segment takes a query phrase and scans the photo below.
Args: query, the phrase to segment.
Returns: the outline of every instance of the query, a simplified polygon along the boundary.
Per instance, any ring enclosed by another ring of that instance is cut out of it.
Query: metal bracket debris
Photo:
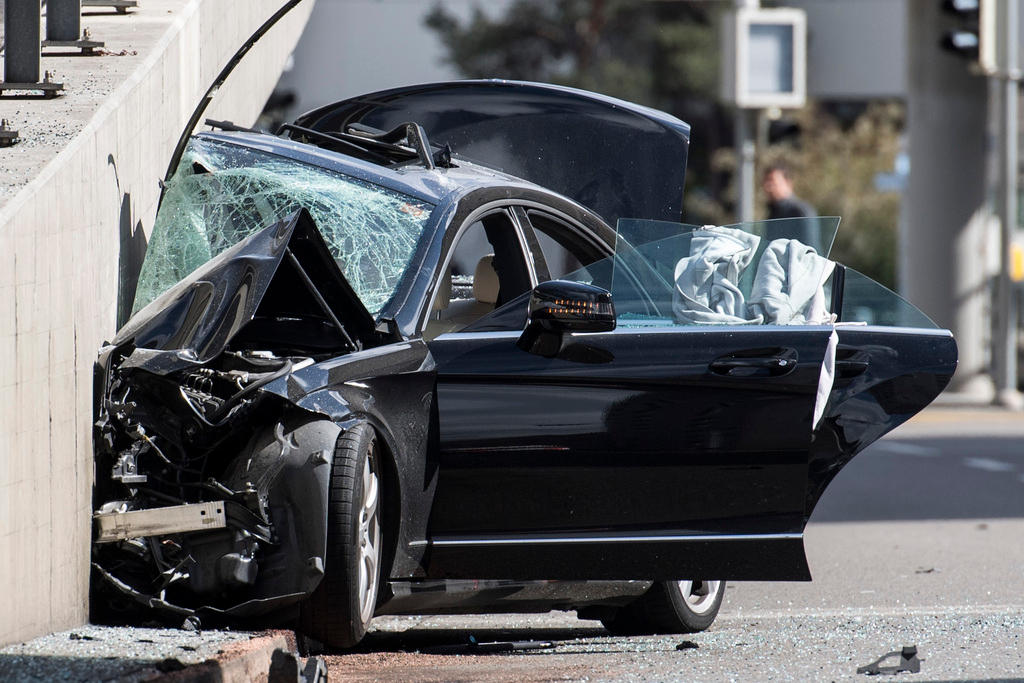
[[[894,651],[887,653],[875,661],[865,666],[858,667],[857,673],[869,675],[894,675],[901,672],[914,673],[920,673],[920,660],[919,660],[916,646],[905,646],[899,651]],[[893,657],[899,657],[899,664],[892,666],[881,666],[882,662]]]
[[[512,641],[478,642],[474,636],[470,636],[468,642],[464,644],[439,646],[435,647],[424,648],[420,651],[425,654],[487,654],[542,649],[549,649],[554,648],[554,643],[547,641]]]
[[[96,543],[110,542],[132,538],[208,529],[222,528],[226,526],[225,506],[223,502],[208,502],[149,509],[145,510],[98,512],[93,516],[98,526]]]
[[[9,123],[7,119],[0,119],[0,147],[4,147],[11,146],[19,141],[19,131],[9,128]]]
[[[272,654],[271,662],[267,678],[268,683],[327,683],[327,668],[323,658],[316,656],[310,657],[303,663],[296,654],[278,647]]]

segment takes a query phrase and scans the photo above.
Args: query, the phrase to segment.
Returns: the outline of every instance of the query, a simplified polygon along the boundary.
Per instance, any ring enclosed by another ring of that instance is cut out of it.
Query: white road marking
[[[951,615],[964,616],[1018,615],[1024,613],[1024,605],[948,605],[944,606],[927,606],[890,609],[867,608],[825,609],[758,610],[747,611],[740,609],[721,613],[718,618],[718,622],[726,620],[782,619],[796,617],[836,618],[895,618],[919,616],[932,616],[947,617]]]
[[[1013,464],[987,458],[982,458],[972,457],[970,458],[965,458],[963,462],[966,466],[990,472],[1007,472],[1012,471],[1016,468]]]
[[[883,440],[874,445],[874,450],[884,450],[893,453],[904,455],[910,455],[924,457],[935,457],[941,455],[941,450],[935,447],[925,446],[910,443],[906,443],[894,440]]]

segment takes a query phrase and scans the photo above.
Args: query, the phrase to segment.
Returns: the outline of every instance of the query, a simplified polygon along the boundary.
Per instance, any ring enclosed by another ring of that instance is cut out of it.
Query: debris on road
[[[522,641],[510,641],[478,642],[474,636],[470,636],[468,642],[464,644],[450,645],[423,648],[420,652],[424,654],[449,655],[456,654],[486,654],[554,648],[554,643],[549,641],[536,641],[532,640]]]
[[[857,674],[876,675],[882,674],[891,675],[904,672],[913,673],[920,673],[920,660],[918,659],[916,646],[904,646],[901,650],[887,653],[873,663],[857,668]],[[892,657],[899,657],[899,665],[882,667],[880,663]]]

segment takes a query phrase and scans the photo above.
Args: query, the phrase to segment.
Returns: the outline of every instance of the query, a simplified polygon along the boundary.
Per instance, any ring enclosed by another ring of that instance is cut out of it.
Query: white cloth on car
[[[753,259],[761,238],[745,231],[715,226],[709,226],[693,232],[690,244],[690,255],[679,260],[674,271],[675,284],[672,309],[676,321],[682,324],[760,324],[760,319],[748,319],[744,296],[738,285],[740,276]]]
[[[832,322],[832,317],[825,304],[823,285],[826,279],[830,276],[835,263],[817,254],[813,248],[793,239],[778,239],[770,242],[759,262],[748,304],[748,317],[760,317],[767,324],[826,324]]]
[[[709,226],[693,232],[690,244],[690,254],[678,261],[674,271],[675,283],[672,306],[675,320],[681,324],[701,325],[716,324],[827,324],[833,321],[825,303],[823,285],[835,265],[812,248],[794,239],[777,239],[769,243],[759,261],[748,302],[739,286],[740,279],[753,260],[761,240],[758,236],[738,229]]]

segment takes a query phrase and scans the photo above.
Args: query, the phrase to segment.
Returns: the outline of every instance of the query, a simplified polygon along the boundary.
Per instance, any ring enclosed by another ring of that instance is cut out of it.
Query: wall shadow
[[[130,317],[134,302],[135,293],[148,245],[142,222],[134,218],[133,204],[130,192],[122,192],[118,178],[116,161],[111,153],[106,161],[114,170],[116,186],[122,198],[119,219],[118,285],[117,290],[117,328],[120,329]]]

